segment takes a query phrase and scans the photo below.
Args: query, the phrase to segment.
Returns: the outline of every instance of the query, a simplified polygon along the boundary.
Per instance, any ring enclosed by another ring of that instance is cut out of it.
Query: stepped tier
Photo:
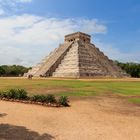
[[[97,48],[96,49],[95,45],[90,43],[90,36],[86,34],[79,32],[77,33],[76,33],[65,36],[65,42],[62,44],[45,58],[43,59],[41,63],[31,69],[27,74],[27,75],[31,74],[34,76],[42,76],[46,77],[50,76],[55,77],[71,77],[75,78],[86,77],[125,77],[129,76],[119,67],[102,52]]]

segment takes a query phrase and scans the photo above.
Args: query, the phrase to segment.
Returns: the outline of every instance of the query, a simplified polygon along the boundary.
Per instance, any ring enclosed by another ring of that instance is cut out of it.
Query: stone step
[[[55,64],[60,57],[61,57],[63,53],[65,53],[66,50],[70,47],[72,43],[68,43],[61,45],[55,52],[51,54],[51,55],[44,64],[39,70],[38,73],[35,74],[39,76],[40,75],[46,75],[44,74],[48,72],[46,71],[49,71],[52,66],[53,68],[53,64],[54,66]]]
[[[79,72],[78,63],[78,46],[74,46],[76,45],[74,43],[67,53],[64,58],[61,62],[58,67],[53,74],[54,77],[61,76],[59,77],[63,77],[63,75],[69,75],[70,77],[70,74],[75,75],[74,73],[78,73]]]
[[[124,75],[123,71],[98,48],[95,47],[95,45],[90,43],[89,39],[88,37],[88,42],[83,41],[83,35],[84,34],[79,35],[79,33],[77,33],[75,37],[79,36],[82,36],[81,38],[77,40],[69,36],[65,37],[67,38],[65,43],[61,45],[47,56],[43,59],[41,63],[34,67],[28,72],[32,73],[37,76],[41,75],[45,76],[62,77],[77,77],[82,76],[80,77],[91,76],[107,76],[109,75],[115,77]]]

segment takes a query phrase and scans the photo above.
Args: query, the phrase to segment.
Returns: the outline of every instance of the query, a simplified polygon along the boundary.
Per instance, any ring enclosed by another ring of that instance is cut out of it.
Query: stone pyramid
[[[75,32],[77,33],[70,34],[65,36],[65,40],[63,44],[62,44],[41,61],[43,62],[38,64],[30,70],[29,71],[26,75],[32,74],[31,75],[39,77],[39,76],[44,77],[69,77],[73,78],[88,77],[126,77],[127,75],[126,73],[111,60],[106,56],[97,48],[96,49],[95,45],[90,42],[91,38],[91,36],[87,34],[79,32]]]

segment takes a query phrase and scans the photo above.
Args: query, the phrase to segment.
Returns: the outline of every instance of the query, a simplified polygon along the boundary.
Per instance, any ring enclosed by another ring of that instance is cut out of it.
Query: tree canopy
[[[19,76],[23,76],[24,73],[28,72],[29,69],[31,69],[31,67],[27,67],[18,65],[10,65],[12,66],[7,65],[4,65],[0,66],[0,76],[6,76],[4,77],[9,76],[14,76],[12,77]],[[136,63],[124,63],[116,61],[117,65],[119,66],[129,74],[133,77],[137,77],[140,78],[140,64]]]
[[[0,76],[21,76],[29,70],[31,68],[23,67],[25,66],[15,65],[10,65],[12,66],[7,65],[4,65],[0,66]]]
[[[138,77],[139,79],[140,75],[140,64],[136,63],[125,63],[117,62],[118,66],[119,66],[129,74],[133,77]]]

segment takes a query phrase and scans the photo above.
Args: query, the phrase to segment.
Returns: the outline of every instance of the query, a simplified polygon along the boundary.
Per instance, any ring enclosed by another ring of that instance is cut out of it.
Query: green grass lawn
[[[140,81],[91,81],[71,80],[61,80],[41,79],[31,79],[33,80],[24,79],[18,78],[20,79],[1,78],[0,79],[0,90],[4,90],[12,88],[22,88],[26,89],[29,93],[30,94],[47,94],[49,93],[58,95],[77,96],[89,96],[107,94],[115,94],[123,96],[140,96]]]
[[[132,98],[127,101],[137,104],[140,104],[140,98]]]

